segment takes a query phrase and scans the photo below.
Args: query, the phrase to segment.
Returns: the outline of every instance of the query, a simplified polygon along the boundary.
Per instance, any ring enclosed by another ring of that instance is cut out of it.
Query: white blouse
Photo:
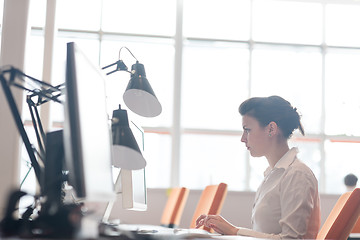
[[[320,226],[320,203],[318,191],[318,182],[312,171],[305,164],[298,160],[296,155],[298,151],[297,148],[292,148],[279,160],[273,168],[269,167],[264,173],[264,179],[258,189],[256,194],[252,212],[252,229],[240,228],[236,234],[261,238],[270,238],[274,239],[291,238],[315,239]]]

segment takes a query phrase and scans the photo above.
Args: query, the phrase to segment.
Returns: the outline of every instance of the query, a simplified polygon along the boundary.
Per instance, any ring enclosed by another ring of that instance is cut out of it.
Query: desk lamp
[[[127,86],[125,93],[123,94],[123,98],[126,105],[130,110],[139,115],[145,117],[156,117],[161,113],[162,109],[161,105],[156,96],[146,76],[144,65],[140,63],[130,51],[127,47],[122,47],[119,51],[119,60],[113,63],[102,68],[103,69],[116,65],[116,69],[112,71],[107,73],[107,75],[111,74],[117,71],[125,71],[131,73],[131,78]],[[128,69],[124,62],[121,60],[120,56],[122,48],[126,48],[135,59],[136,63],[132,65],[130,72]]]
[[[126,169],[136,170],[144,168],[146,165],[146,161],[142,155],[135,138],[129,126],[127,111],[122,109],[119,104],[119,109],[113,111],[112,124],[113,151],[113,166]],[[131,159],[131,161],[128,160]]]

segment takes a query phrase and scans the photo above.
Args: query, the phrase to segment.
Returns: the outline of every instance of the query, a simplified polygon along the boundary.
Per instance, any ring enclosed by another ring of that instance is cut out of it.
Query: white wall
[[[159,226],[163,207],[164,207],[167,199],[166,193],[166,189],[148,189],[148,210],[144,212],[131,211],[122,209],[120,200],[118,201],[113,209],[111,216],[112,219],[119,219],[124,223],[151,224]],[[250,222],[252,205],[255,194],[254,192],[247,192],[229,191],[223,207],[221,215],[235,225],[245,227],[251,227]],[[194,212],[197,202],[200,197],[201,191],[199,190],[191,190],[185,208],[180,225],[181,228],[188,228]],[[338,195],[321,194],[321,219],[322,225],[339,197]]]

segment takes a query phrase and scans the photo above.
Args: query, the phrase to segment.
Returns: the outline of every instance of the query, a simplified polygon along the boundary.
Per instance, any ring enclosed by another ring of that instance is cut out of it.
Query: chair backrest
[[[360,212],[360,189],[356,187],[353,191],[345,193],[341,195],[320,230],[318,234],[316,239],[321,240],[325,239],[329,239],[346,240],[354,226],[359,216]]]
[[[202,214],[212,215],[216,215],[220,214],[221,210],[227,194],[227,184],[223,183],[221,183],[217,185],[210,185],[206,186],[201,195],[194,213],[190,226],[190,228],[195,228],[196,226],[196,219]],[[210,229],[209,228],[203,227],[204,230],[210,231]]]
[[[175,187],[177,188],[172,188],[165,206],[163,210],[163,212],[160,223],[162,227],[163,226],[171,228],[175,228],[179,226],[180,222],[184,209],[186,203],[189,195],[189,189],[184,187]]]

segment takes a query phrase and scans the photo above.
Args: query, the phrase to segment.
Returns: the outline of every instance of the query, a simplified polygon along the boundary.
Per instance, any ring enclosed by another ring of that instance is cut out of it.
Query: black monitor
[[[105,80],[100,68],[92,63],[74,42],[68,42],[67,47],[66,72],[66,87],[64,109],[65,109],[64,130],[64,144],[66,169],[68,169],[68,182],[74,189],[77,198],[92,201],[109,201],[115,197],[112,174],[111,163],[111,148],[112,142],[111,137],[110,126],[106,106]]]

